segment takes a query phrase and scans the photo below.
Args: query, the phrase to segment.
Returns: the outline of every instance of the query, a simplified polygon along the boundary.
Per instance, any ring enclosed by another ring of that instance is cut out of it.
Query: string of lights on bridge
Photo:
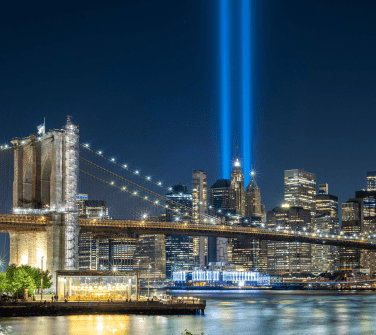
[[[82,147],[88,150],[102,158],[127,171],[132,173],[136,176],[141,178],[171,193],[179,195],[179,192],[174,192],[172,187],[165,187],[161,181],[156,182],[152,180],[151,176],[145,176],[141,174],[139,170],[133,170],[128,167],[128,164],[122,164],[118,163],[114,157],[110,157],[105,155],[103,151],[99,151],[92,149],[88,143],[83,144],[79,143],[81,147]],[[171,203],[186,210],[191,211],[192,209],[180,203],[174,201],[158,194],[154,192],[153,196],[158,196]],[[213,216],[205,214],[201,214],[206,217],[206,221],[212,222]],[[227,217],[236,219],[239,217],[228,212]],[[216,212],[223,217],[227,216],[219,208]],[[122,177],[117,175],[117,178],[124,179],[123,181],[130,183],[132,183]],[[137,186],[133,186],[146,190],[142,186],[138,185]],[[212,206],[208,206],[209,209],[212,210]],[[101,169],[106,170],[102,166]],[[184,216],[190,216],[189,214]],[[112,172],[108,171],[112,174]],[[202,205],[202,203],[199,204]]]

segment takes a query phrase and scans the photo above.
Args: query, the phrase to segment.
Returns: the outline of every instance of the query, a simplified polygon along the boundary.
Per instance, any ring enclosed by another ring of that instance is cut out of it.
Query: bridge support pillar
[[[40,267],[42,258],[43,256],[44,265],[44,269],[45,269],[47,254],[47,237],[45,232],[31,232],[29,233],[10,233],[10,264],[14,264],[18,266],[23,265],[29,265],[33,267]]]

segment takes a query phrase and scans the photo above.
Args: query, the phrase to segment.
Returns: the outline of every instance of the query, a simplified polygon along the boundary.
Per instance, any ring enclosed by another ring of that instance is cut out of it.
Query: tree
[[[6,277],[6,273],[0,273],[0,294],[1,296],[2,292],[8,292],[8,285]]]
[[[32,277],[24,267],[20,267],[15,270],[13,285],[14,291],[22,296],[25,289],[27,289],[30,293],[34,291],[37,287]]]

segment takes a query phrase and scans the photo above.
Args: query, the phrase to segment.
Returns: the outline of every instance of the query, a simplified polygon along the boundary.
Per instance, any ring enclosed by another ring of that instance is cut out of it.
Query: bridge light
[[[127,164],[125,164],[124,163],[123,168],[127,168]]]
[[[101,155],[102,155],[102,151],[98,151],[98,154]]]
[[[84,146],[88,148],[89,146],[89,144],[87,142]]]
[[[114,181],[113,181],[109,184],[114,185]]]
[[[139,171],[137,170],[136,169],[135,174],[139,174]]]
[[[5,148],[8,148],[8,145],[5,145]]]
[[[111,161],[114,162],[115,162],[115,158],[111,158]]]
[[[145,179],[150,180],[151,180],[151,177],[149,176]]]
[[[161,186],[162,184],[162,182],[158,182],[158,185]]]

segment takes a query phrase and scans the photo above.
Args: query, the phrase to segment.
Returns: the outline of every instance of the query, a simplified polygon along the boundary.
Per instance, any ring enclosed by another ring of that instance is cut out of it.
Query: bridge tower
[[[55,129],[45,133],[44,129],[37,135],[31,135],[23,140],[17,138],[12,141],[14,152],[13,210],[13,214],[50,214],[51,220],[46,232],[35,232],[20,234],[10,233],[10,262],[19,265],[24,264],[40,267],[43,258],[43,269],[48,269],[54,275],[57,270],[63,270],[78,269],[78,243],[79,225],[77,221],[76,196],[78,192],[78,127],[73,125],[68,115],[66,125],[60,130]]]

